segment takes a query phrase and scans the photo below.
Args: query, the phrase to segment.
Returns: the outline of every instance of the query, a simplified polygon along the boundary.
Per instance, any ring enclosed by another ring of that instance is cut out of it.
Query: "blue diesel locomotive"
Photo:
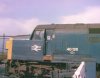
[[[21,78],[43,78],[70,78],[73,73],[74,69],[78,67],[80,62],[83,61],[96,61],[96,65],[97,71],[100,71],[100,24],[52,24],[48,25],[38,25],[34,30],[30,38],[30,40],[16,40],[12,39],[12,38],[7,41],[7,45],[6,46],[8,50],[7,58],[6,71],[9,75],[14,74],[18,75]]]

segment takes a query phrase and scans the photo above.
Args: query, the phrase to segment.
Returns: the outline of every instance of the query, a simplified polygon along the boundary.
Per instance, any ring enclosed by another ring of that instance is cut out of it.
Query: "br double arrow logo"
[[[31,50],[36,51],[37,52],[41,50],[41,46],[35,45],[34,44],[31,48]]]

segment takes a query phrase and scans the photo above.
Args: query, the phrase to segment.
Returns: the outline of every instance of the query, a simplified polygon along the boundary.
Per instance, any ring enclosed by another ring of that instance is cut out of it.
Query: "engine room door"
[[[34,33],[33,37],[32,42],[31,50],[33,54],[33,59],[36,60],[42,60],[43,54],[45,49],[44,45],[45,46],[44,40],[45,42],[44,35],[45,30],[43,29],[39,29],[41,30],[35,30]]]

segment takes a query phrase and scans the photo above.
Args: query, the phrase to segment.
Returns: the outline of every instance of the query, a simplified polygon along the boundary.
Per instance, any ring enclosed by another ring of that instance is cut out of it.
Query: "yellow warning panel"
[[[12,48],[13,42],[13,38],[10,38],[10,39],[6,41],[6,49],[8,50],[7,53],[7,60],[11,60],[12,58]]]

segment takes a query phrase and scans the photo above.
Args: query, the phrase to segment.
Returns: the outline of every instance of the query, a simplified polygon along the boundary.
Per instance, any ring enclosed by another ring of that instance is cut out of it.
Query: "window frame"
[[[34,32],[32,40],[44,40],[44,36],[45,30],[43,29],[37,29],[39,30],[34,30]],[[40,39],[39,38],[35,38],[36,32],[39,31],[40,31],[38,37],[39,35]],[[41,35],[42,33],[42,37]]]

